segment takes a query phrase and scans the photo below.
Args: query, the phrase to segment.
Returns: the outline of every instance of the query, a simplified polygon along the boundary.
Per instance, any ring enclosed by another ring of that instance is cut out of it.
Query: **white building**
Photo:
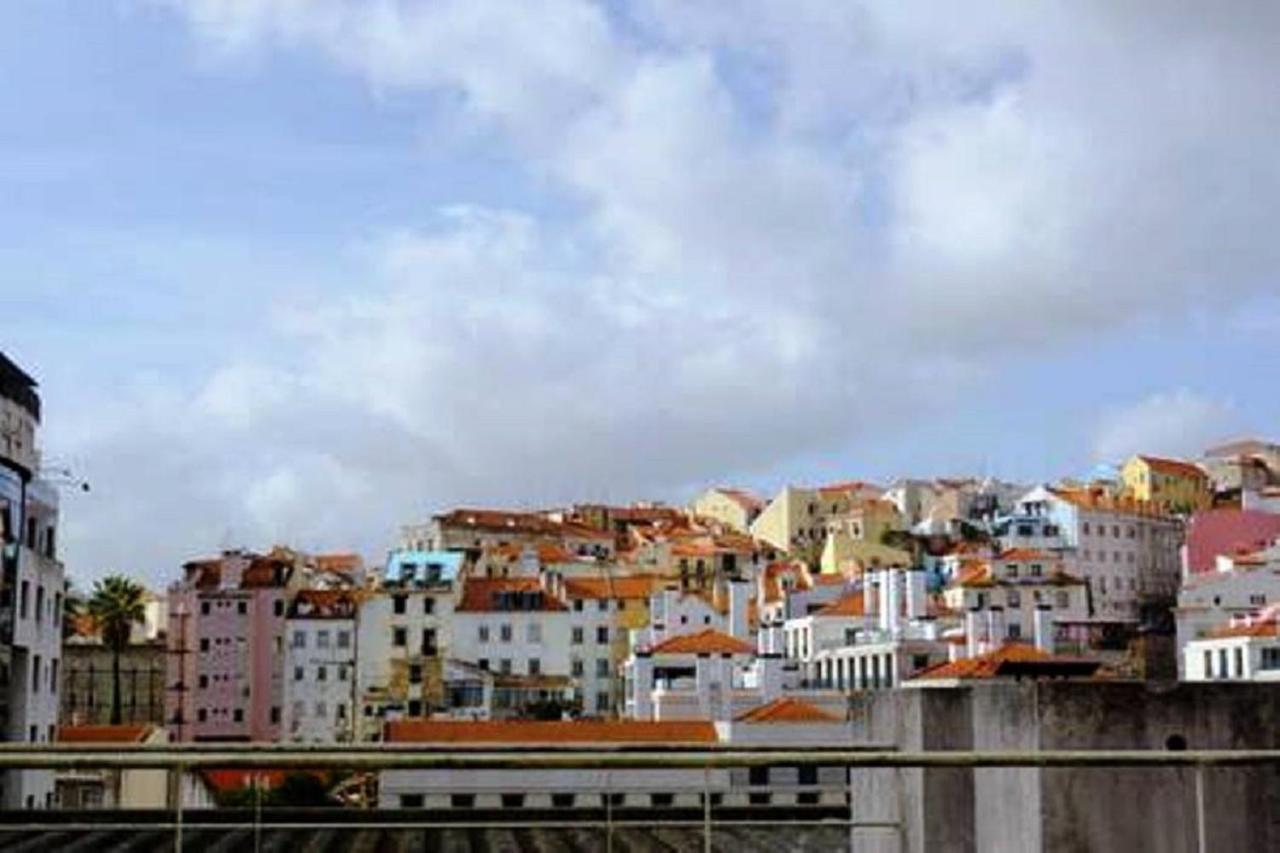
[[[1176,616],[1180,674],[1187,677],[1185,648],[1193,641],[1206,637],[1214,630],[1243,619],[1267,607],[1280,602],[1280,544],[1274,544],[1268,548],[1244,554],[1220,555],[1216,560],[1216,571],[1187,578],[1179,595]]]
[[[49,743],[55,739],[59,708],[59,669],[61,661],[64,573],[58,554],[58,495],[53,485],[40,479],[40,456],[37,444],[40,404],[35,382],[7,358],[0,354],[0,521],[3,525],[3,580],[0,597],[0,663],[7,675],[0,721],[6,741]],[[50,771],[24,770],[3,774],[0,803],[5,809],[47,807],[53,803],[55,775]]]
[[[319,743],[351,742],[355,737],[356,701],[356,594],[350,590],[300,590],[287,611],[282,738],[292,742]]]
[[[566,578],[563,583],[564,598],[569,608],[570,675],[574,680],[577,703],[583,714],[589,716],[616,716],[623,706],[622,665],[630,651],[630,631],[648,623],[648,602],[658,581],[651,575],[615,576],[602,570],[600,576]]]
[[[1182,649],[1183,679],[1189,681],[1204,681],[1215,680],[1280,682],[1280,607],[1272,606],[1256,616],[1236,619],[1230,624],[1211,630],[1201,637],[1190,641]]]

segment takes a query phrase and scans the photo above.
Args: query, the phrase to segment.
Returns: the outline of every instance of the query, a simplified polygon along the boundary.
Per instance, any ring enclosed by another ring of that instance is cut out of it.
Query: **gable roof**
[[[1197,479],[1208,480],[1207,474],[1197,466],[1185,461],[1168,458],[1143,455],[1138,455],[1137,458],[1146,463],[1148,467],[1163,474]]]
[[[941,663],[920,672],[911,680],[973,680],[1024,675],[1062,676],[1071,675],[1093,675],[1100,666],[1100,662],[1052,655],[1028,644],[1009,642],[994,650],[975,657]]]
[[[766,704],[751,709],[735,718],[739,722],[762,723],[797,723],[820,722],[841,722],[840,718],[810,703],[790,697],[782,697]]]
[[[672,636],[655,645],[650,651],[659,654],[754,654],[755,647],[744,641],[716,629],[708,628],[697,632]]]
[[[565,603],[544,589],[539,578],[469,578],[464,581],[461,598],[454,612],[495,612],[503,609],[498,606],[499,596],[504,593],[513,594],[538,595],[537,607],[523,609],[530,611],[561,611],[567,609]]]
[[[648,599],[654,592],[659,582],[657,577],[650,575],[629,575],[616,577],[580,577],[564,578],[564,593],[566,598],[603,599]]]
[[[861,617],[866,615],[865,608],[865,596],[860,592],[847,594],[817,610],[813,615],[819,617]]]
[[[696,720],[679,721],[597,720],[548,721],[518,720],[484,721],[444,720],[418,720],[389,721],[385,728],[385,742],[471,744],[495,743],[518,744],[584,744],[607,743],[656,744],[705,744],[718,742],[715,726],[710,721]]]

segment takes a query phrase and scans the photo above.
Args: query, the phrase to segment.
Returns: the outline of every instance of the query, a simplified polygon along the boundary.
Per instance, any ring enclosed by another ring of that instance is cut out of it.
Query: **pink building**
[[[169,589],[168,670],[165,717],[172,741],[276,741],[280,736],[283,701],[283,662],[287,593],[295,574],[295,562],[287,553],[260,555],[233,550],[213,559],[196,561],[183,565],[184,578]]]
[[[1187,529],[1184,557],[1184,572],[1188,577],[1214,571],[1217,557],[1221,555],[1229,555],[1242,551],[1255,551],[1267,546],[1280,535],[1280,514],[1230,508],[1220,508],[1196,513],[1192,518]]]

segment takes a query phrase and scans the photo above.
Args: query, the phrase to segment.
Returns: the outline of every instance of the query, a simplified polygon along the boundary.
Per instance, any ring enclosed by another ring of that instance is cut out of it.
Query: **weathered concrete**
[[[854,773],[855,813],[880,819],[893,815],[904,824],[901,834],[867,830],[857,838],[863,849],[879,851],[1120,851],[1168,851],[1192,853],[1198,849],[1194,769],[1061,769],[986,768],[975,770],[919,770]],[[903,750],[1112,749],[1165,749],[1176,741],[1191,749],[1280,748],[1280,686],[1252,684],[1184,684],[1166,687],[1137,683],[1031,682],[988,683],[952,689],[883,691],[869,697],[862,718],[870,741],[894,743]],[[1218,768],[1204,771],[1207,850],[1280,850],[1280,767]]]

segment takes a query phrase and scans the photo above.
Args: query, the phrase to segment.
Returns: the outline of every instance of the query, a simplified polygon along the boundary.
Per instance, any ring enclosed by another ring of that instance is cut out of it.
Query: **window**
[[[322,665],[317,667],[317,681],[322,682],[327,681],[327,667]]]
[[[596,676],[600,678],[608,678],[610,674],[610,661],[606,658],[600,658],[596,660]]]
[[[243,709],[239,708],[235,708],[233,712],[233,722],[238,723],[242,723],[244,715]]]
[[[798,784],[804,786],[812,786],[818,784],[818,768],[815,766],[801,766],[797,768]]]
[[[1090,525],[1087,521],[1082,524],[1082,533],[1085,535],[1089,535],[1091,531],[1090,530]]]
[[[433,597],[426,594],[423,598],[423,612],[427,615],[433,615],[435,608],[435,601]]]
[[[406,611],[406,596],[402,595],[395,595],[393,598],[393,612],[398,615],[403,615]]]
[[[490,640],[490,633],[489,626],[485,625],[480,625],[478,628],[478,641],[482,643],[488,643]]]
[[[243,601],[239,601],[237,604],[237,611],[239,615],[247,615],[247,602]]]
[[[344,721],[347,717],[347,707],[344,702],[336,705],[336,719],[339,721]]]
[[[450,803],[452,808],[472,808],[475,804],[475,796],[471,794],[452,794],[450,798]]]
[[[1207,678],[1213,678],[1213,668],[1212,664],[1213,658],[1211,651],[1205,651],[1203,655],[1204,661],[1203,659],[1204,677]]]
[[[1261,648],[1261,655],[1260,668],[1270,670],[1280,669],[1280,647]]]
[[[1007,595],[1007,603],[1009,607],[1016,608],[1021,606],[1020,597],[1020,592],[1017,590],[1010,590]]]
[[[1009,639],[1018,640],[1022,637],[1020,624],[1012,623],[1007,625],[1007,635]]]
[[[1244,674],[1243,657],[1243,650],[1238,647],[1234,649],[1234,660],[1235,674],[1236,678],[1243,678]]]
[[[523,808],[525,800],[525,795],[516,793],[507,793],[501,795],[501,804],[503,808]]]
[[[306,636],[304,631],[298,630],[294,630],[292,638],[292,647],[296,649],[302,649],[306,647]]]
[[[350,647],[351,635],[349,630],[339,630],[337,633],[337,647],[341,649],[345,649]]]
[[[536,658],[530,658],[528,661],[528,675],[541,675],[541,670],[540,659]]]
[[[512,624],[507,623],[500,625],[500,641],[504,643],[512,642],[513,634]]]
[[[583,612],[584,603],[583,599],[579,598],[575,598],[573,601],[573,608],[575,612]]]
[[[598,713],[603,713],[608,712],[611,706],[609,691],[599,691],[596,696],[596,708]]]
[[[22,580],[21,585],[19,611],[20,618],[24,619],[28,616],[30,588],[29,580]]]
[[[199,687],[203,689],[208,687],[209,680],[207,674],[201,674],[198,679],[198,683]]]
[[[322,701],[315,702],[315,717],[322,720],[327,719],[328,713],[327,704]]]
[[[41,664],[41,657],[38,655],[32,655],[31,682],[31,688],[32,692],[39,692],[40,686]]]
[[[210,649],[210,639],[206,637],[202,637],[200,641],[200,650],[203,652],[208,652]]]
[[[421,652],[424,656],[433,657],[437,654],[437,633],[435,628],[426,628],[422,630]]]
[[[597,626],[596,633],[596,640],[598,644],[607,644],[609,640],[609,630],[608,626]]]
[[[210,602],[204,600],[201,604],[201,615],[210,615]]]
[[[410,684],[420,684],[422,681],[422,677],[423,673],[421,665],[415,664],[409,666],[408,680]]]
[[[1042,577],[1043,568],[1041,564],[1031,564],[1030,568],[1030,572],[1031,576],[1036,577]]]
[[[571,675],[574,677],[582,677],[584,673],[584,663],[581,659],[575,658],[571,662]]]
[[[281,598],[274,601],[273,610],[275,616],[280,617],[284,615],[284,602]]]
[[[407,646],[407,629],[404,627],[395,627],[393,630],[393,646],[402,648]]]
[[[1226,649],[1220,649],[1218,656],[1218,677],[1223,678],[1227,678],[1229,674]]]
[[[1256,606],[1265,605],[1266,603],[1266,594],[1251,594],[1249,597],[1249,603]]]
[[[580,626],[576,626],[572,628],[571,637],[571,643],[575,645],[579,645],[583,643],[584,639],[584,629]]]
[[[752,787],[767,786],[769,783],[769,767],[750,767],[748,774],[748,784]]]
[[[36,590],[35,605],[35,623],[40,624],[43,619],[45,596],[45,591],[43,585],[38,585]]]
[[[542,643],[542,637],[541,624],[536,622],[532,622],[527,625],[527,641],[530,643]]]
[[[608,612],[609,607],[609,603],[608,599],[602,598],[598,600],[598,612]]]
[[[281,721],[281,708],[278,706],[273,706],[270,711],[270,722],[273,724],[279,724]]]
[[[1068,609],[1070,601],[1068,592],[1063,591],[1059,591],[1056,595],[1056,606],[1060,609]]]
[[[317,647],[322,649],[329,648],[330,642],[330,630],[321,630],[317,632]]]
[[[1018,577],[1019,569],[1017,563],[1011,563],[1006,565],[1006,572],[1008,578],[1015,579]]]
[[[573,808],[575,801],[575,795],[572,793],[553,793],[551,796],[551,803],[553,808]]]
[[[203,723],[207,721],[207,709],[203,708],[197,710],[197,721]]]
[[[399,798],[399,804],[401,808],[410,809],[419,809],[424,807],[424,795],[420,794],[402,794]]]
[[[421,700],[417,699],[413,699],[408,702],[407,714],[411,717],[417,717],[422,716],[423,709]]]
[[[489,667],[489,660],[486,658],[478,658],[477,661],[477,667],[484,671],[488,671]]]
[[[348,668],[344,665],[339,665],[337,669],[339,681],[348,681]]]
[[[293,671],[294,677],[294,681],[302,681],[304,678],[304,668],[301,666],[295,666]]]

